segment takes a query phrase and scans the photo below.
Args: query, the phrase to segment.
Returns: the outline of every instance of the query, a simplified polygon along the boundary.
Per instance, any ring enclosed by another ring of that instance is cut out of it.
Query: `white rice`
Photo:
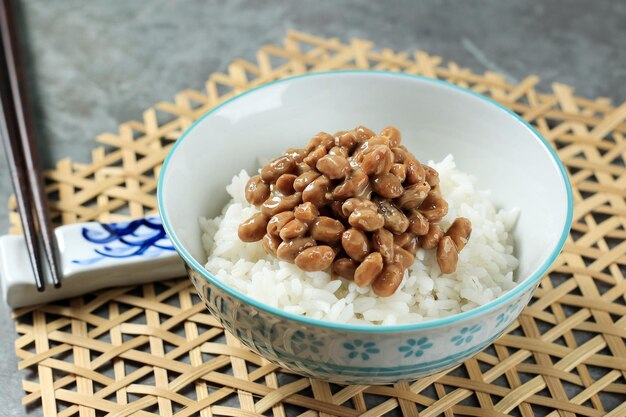
[[[513,238],[511,233],[518,216],[518,209],[496,210],[490,199],[490,192],[475,190],[475,178],[456,169],[454,158],[450,155],[438,163],[428,162],[439,172],[441,190],[449,205],[449,211],[442,224],[445,230],[456,217],[462,216],[471,220],[473,226],[470,241],[460,253],[457,269],[453,274],[441,275],[434,251],[419,250],[414,265],[407,270],[403,281],[396,293],[389,297],[377,297],[370,288],[361,288],[346,280],[332,280],[328,272],[304,272],[294,265],[277,259],[265,253],[261,242],[245,243],[238,239],[237,230],[240,223],[259,211],[245,200],[244,187],[249,178],[245,170],[235,177],[226,189],[232,199],[224,209],[222,215],[213,219],[200,218],[204,248],[209,256],[205,268],[231,287],[266,304],[293,313],[317,319],[341,323],[394,325],[419,322],[467,311],[489,302],[515,286],[513,271],[518,267],[518,260],[513,254]]]

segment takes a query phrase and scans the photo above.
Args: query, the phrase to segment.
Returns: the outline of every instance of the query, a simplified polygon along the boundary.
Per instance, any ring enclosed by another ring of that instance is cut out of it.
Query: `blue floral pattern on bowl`
[[[315,334],[311,333],[306,334],[302,331],[298,331],[293,334],[292,339],[292,345],[294,348],[295,353],[303,353],[307,352],[315,354],[319,354],[321,350],[324,346],[324,342],[317,339]]]
[[[370,355],[375,355],[380,353],[380,349],[377,347],[376,342],[365,342],[359,339],[356,339],[351,342],[347,342],[342,345],[348,352],[348,358],[353,359],[359,357],[359,355],[362,360],[366,361],[370,359]]]
[[[344,384],[385,384],[412,380],[449,369],[482,350],[504,332],[504,328],[494,329],[497,315],[506,310],[505,306],[491,314],[462,323],[451,323],[440,329],[428,329],[398,333],[337,332],[332,329],[287,320],[243,302],[208,282],[193,269],[188,268],[189,274],[200,295],[209,308],[229,331],[242,341],[243,345],[262,355],[271,362],[308,377]],[[522,294],[513,315],[529,300],[533,289]]]
[[[428,337],[422,337],[417,339],[411,338],[406,341],[406,344],[399,347],[398,351],[403,354],[404,358],[407,358],[411,356],[420,357],[424,354],[424,351],[432,347],[434,345],[428,342]]]
[[[517,311],[519,305],[519,301],[515,303],[508,306],[505,311],[498,314],[496,318],[496,323],[495,327],[497,328],[501,327],[504,323],[509,323],[510,319],[514,313],[515,312]]]
[[[143,256],[150,257],[156,257],[165,252],[171,252],[175,250],[165,233],[160,217],[156,216],[127,222],[111,223],[105,224],[101,223],[94,227],[86,226],[82,228],[81,233],[84,241],[97,245],[94,249],[95,257],[82,259],[73,259],[72,263],[83,265],[90,265],[101,261],[107,258],[126,258]]]
[[[234,334],[240,339],[246,337],[253,339],[256,344],[261,344],[263,340],[271,341],[275,335],[275,330],[273,326],[274,322],[273,320],[268,320],[258,313],[242,308],[238,308],[231,313],[236,317],[237,326],[236,326]],[[215,300],[223,301],[222,297],[216,295]],[[225,309],[222,309],[222,314],[228,316],[231,312],[224,312]]]
[[[463,327],[458,335],[454,336],[451,340],[456,346],[461,346],[461,345],[470,343],[474,338],[475,334],[481,330],[481,325],[477,324],[474,324],[470,326]]]

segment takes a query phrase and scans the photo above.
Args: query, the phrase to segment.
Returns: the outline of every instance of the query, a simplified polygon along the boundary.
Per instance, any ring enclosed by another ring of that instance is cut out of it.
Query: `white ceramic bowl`
[[[499,336],[529,301],[541,278],[558,254],[568,234],[572,215],[572,195],[565,171],[554,151],[539,134],[518,116],[487,98],[447,83],[405,74],[369,71],[344,71],[300,76],[271,83],[245,93],[217,107],[196,122],[178,141],[165,161],[159,181],[158,194],[159,208],[167,233],[186,264],[190,277],[210,311],[243,343],[269,360],[307,376],[344,383],[379,384],[413,379],[450,368],[478,352]],[[287,313],[254,300],[225,285],[202,267],[207,257],[202,248],[198,217],[218,215],[228,199],[224,188],[243,167],[251,173],[257,168],[257,157],[275,157],[289,147],[304,145],[312,135],[321,130],[332,132],[351,128],[360,124],[379,130],[388,125],[397,126],[403,133],[403,143],[421,159],[439,160],[452,152],[459,168],[477,177],[480,188],[491,188],[496,206],[521,209],[521,213],[515,232],[516,254],[521,263],[516,273],[517,286],[501,297],[476,309],[453,316],[417,324],[392,326],[358,326],[323,322]]]

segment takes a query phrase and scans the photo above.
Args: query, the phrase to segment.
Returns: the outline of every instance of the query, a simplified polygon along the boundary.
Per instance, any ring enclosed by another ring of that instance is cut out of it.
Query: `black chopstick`
[[[21,147],[12,138],[16,138],[17,124],[12,109],[13,103],[4,61],[2,62],[0,72],[0,83],[1,109],[4,117],[0,123],[1,133],[9,164],[11,178],[16,197],[18,210],[21,220],[28,252],[35,278],[35,282],[38,290],[43,291],[45,287],[43,277],[43,270],[39,253],[39,247],[30,196],[27,184],[27,180]]]
[[[15,175],[14,187],[17,195],[22,193],[20,215],[26,215],[26,221],[22,220],[27,238],[27,243],[36,278],[37,288],[43,291],[44,285],[39,247],[33,237],[41,239],[50,270],[52,281],[55,287],[61,287],[61,272],[58,260],[56,240],[49,217],[49,210],[38,156],[34,139],[33,126],[26,94],[15,24],[14,9],[11,0],[2,0],[0,11],[0,28],[3,47],[1,56],[2,60],[0,71],[4,73],[3,77],[3,108],[7,129],[4,136],[7,148],[12,148],[12,169],[21,173]],[[37,219],[37,225],[32,218],[33,210]]]

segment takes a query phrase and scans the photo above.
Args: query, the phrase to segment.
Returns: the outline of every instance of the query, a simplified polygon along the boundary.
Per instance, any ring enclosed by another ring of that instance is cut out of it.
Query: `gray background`
[[[280,1],[139,1],[117,0],[104,2],[29,0],[19,2],[20,25],[36,122],[37,139],[44,164],[49,168],[58,159],[69,156],[79,162],[89,162],[95,134],[114,130],[123,121],[141,118],[142,110],[160,100],[169,100],[183,88],[201,89],[210,72],[226,69],[233,58],[254,59],[256,50],[264,43],[281,41],[288,29],[295,29],[321,36],[360,37],[374,41],[377,46],[409,51],[419,49],[436,54],[479,72],[489,70],[501,72],[514,82],[529,74],[538,74],[542,79],[541,88],[547,89],[551,82],[558,81],[574,86],[578,95],[591,98],[602,96],[611,97],[617,105],[626,99],[626,1],[463,1]],[[18,416],[26,413],[19,400],[23,395],[13,347],[15,332],[8,308],[0,303],[0,399],[0,416]],[[0,233],[7,229],[5,201],[11,190],[3,153],[0,149]],[[41,415],[39,408],[28,413]]]

